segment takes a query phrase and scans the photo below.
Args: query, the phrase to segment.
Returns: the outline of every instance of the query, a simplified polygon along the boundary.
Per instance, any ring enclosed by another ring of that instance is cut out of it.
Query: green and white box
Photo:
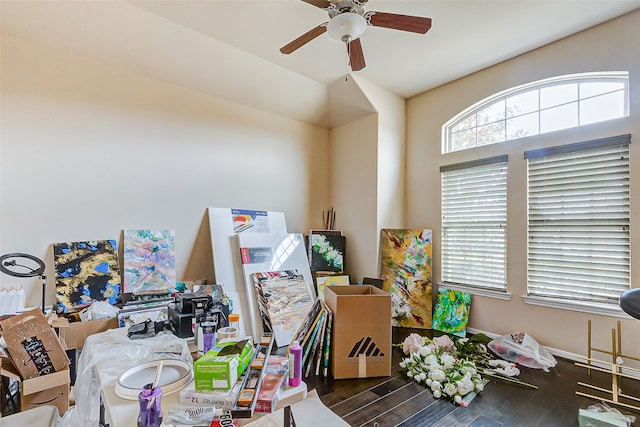
[[[227,390],[231,388],[236,384],[238,377],[237,373],[238,371],[239,359],[237,355],[219,356],[209,353],[207,353],[194,362],[194,372],[195,388],[199,390]]]

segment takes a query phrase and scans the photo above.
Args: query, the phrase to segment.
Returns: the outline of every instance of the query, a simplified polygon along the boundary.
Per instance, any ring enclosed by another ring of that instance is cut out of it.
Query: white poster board
[[[248,297],[245,286],[239,247],[236,235],[239,231],[250,234],[269,233],[287,233],[284,213],[241,209],[219,208],[209,207],[208,211],[215,280],[217,284],[223,285],[225,292],[237,293],[240,303],[239,307],[234,304],[234,312],[239,313],[241,317],[241,334],[246,334],[252,330],[252,325]]]

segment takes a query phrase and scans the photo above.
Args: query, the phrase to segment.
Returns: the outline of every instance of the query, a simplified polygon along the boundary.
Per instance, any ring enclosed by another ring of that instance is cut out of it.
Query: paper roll
[[[218,342],[229,338],[237,338],[239,337],[239,333],[238,329],[231,327],[226,327],[219,329],[217,332],[217,338]]]

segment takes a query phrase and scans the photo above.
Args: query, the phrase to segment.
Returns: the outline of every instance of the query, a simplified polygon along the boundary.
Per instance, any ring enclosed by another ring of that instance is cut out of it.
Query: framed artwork
[[[383,281],[383,289],[391,295],[392,305],[392,325],[396,326],[431,329],[432,319],[432,231],[428,229],[382,229],[380,241],[380,272],[379,276]]]
[[[57,302],[56,309],[58,313],[72,313],[80,310],[95,301],[105,301],[114,305],[121,292],[121,282],[117,252],[117,245],[115,240],[97,240],[91,241],[60,243],[53,244],[54,264]]]
[[[324,288],[327,286],[347,286],[351,284],[349,275],[325,275],[321,276],[316,276],[315,281],[316,279],[317,293],[319,298],[324,300]]]
[[[130,229],[124,231],[124,254],[123,258],[124,268],[124,291],[135,294],[164,292],[175,287],[175,232],[171,230],[158,230]]]
[[[436,330],[462,337],[466,337],[466,327],[468,322],[472,300],[472,293],[454,290],[439,288],[433,314],[432,328]]]
[[[341,235],[334,231],[322,232],[324,231],[311,231],[309,238],[309,257],[312,272],[321,271],[340,272],[344,271],[346,241],[346,237]]]

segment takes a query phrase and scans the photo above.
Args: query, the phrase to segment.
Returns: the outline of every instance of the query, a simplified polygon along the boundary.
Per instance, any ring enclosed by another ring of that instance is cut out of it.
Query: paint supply
[[[298,341],[294,341],[289,349],[290,367],[292,373],[289,379],[289,385],[293,387],[297,387],[301,384],[302,372],[302,352],[303,350]]]
[[[139,427],[160,427],[163,419],[163,414],[161,406],[162,390],[160,387],[154,387],[154,384],[150,383],[144,386],[138,397],[140,409],[137,425]],[[153,381],[157,383],[157,379]],[[160,367],[157,372],[161,370]]]

